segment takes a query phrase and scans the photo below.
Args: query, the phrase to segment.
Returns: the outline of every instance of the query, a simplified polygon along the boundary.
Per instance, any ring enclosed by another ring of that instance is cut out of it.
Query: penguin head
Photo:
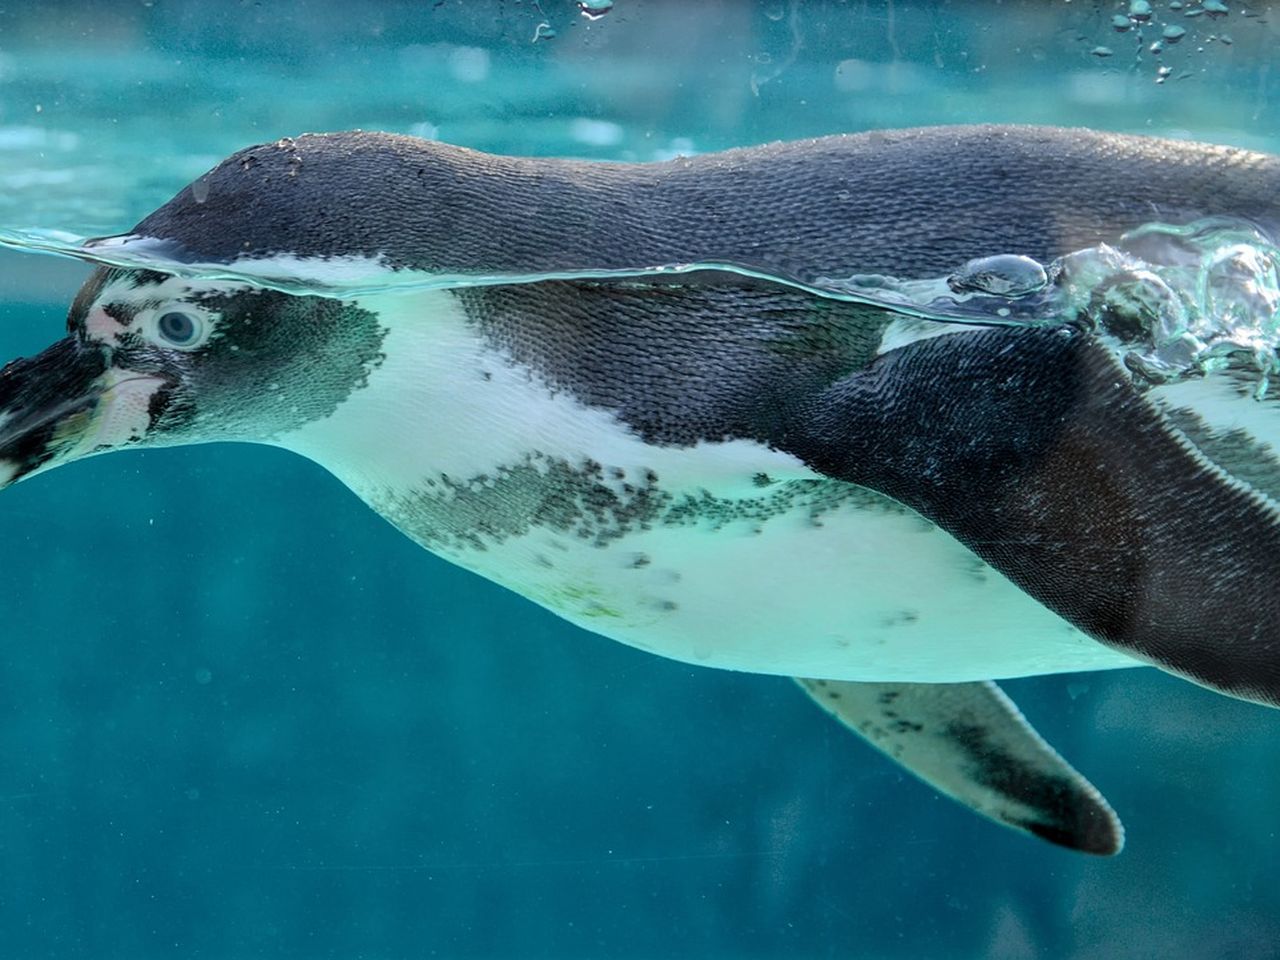
[[[452,169],[467,166],[471,153],[406,137],[355,132],[306,136],[250,147],[230,156],[122,235],[88,241],[85,247],[118,253],[139,242],[159,269],[100,267],[89,277],[69,309],[68,336],[35,357],[13,361],[0,370],[0,487],[70,460],[127,446],[183,444],[219,440],[275,441],[307,423],[329,416],[381,361],[382,328],[376,314],[351,301],[282,292],[264,286],[162,272],[164,264],[232,266],[278,258],[292,270],[312,263],[320,270],[347,257],[378,271],[402,267],[446,269],[437,255],[443,233],[429,228],[437,196],[453,182]],[[385,223],[400,224],[388,237]]]
[[[379,360],[384,331],[375,315],[351,302],[323,297],[292,295],[239,282],[187,278],[153,271],[98,268],[82,286],[69,311],[67,336],[34,357],[16,360],[0,369],[0,487],[78,458],[127,447],[171,445],[226,440],[273,442],[308,423],[328,416],[352,393],[362,387]]]

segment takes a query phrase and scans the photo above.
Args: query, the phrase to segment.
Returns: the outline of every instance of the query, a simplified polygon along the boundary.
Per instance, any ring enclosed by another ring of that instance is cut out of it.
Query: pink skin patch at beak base
[[[150,423],[150,409],[152,398],[165,383],[164,379],[124,370],[110,369],[103,376],[104,391],[99,401],[93,420],[73,452],[72,456],[85,456],[105,449],[124,445],[143,437]]]
[[[116,345],[120,334],[127,328],[110,316],[101,308],[90,310],[84,321],[84,330],[87,337],[98,342],[110,345]]]

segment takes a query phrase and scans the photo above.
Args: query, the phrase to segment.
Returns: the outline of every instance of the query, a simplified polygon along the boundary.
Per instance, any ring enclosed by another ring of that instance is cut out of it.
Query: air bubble
[[[1154,222],[1124,235],[1119,248],[1101,244],[1060,257],[1042,267],[1032,259],[1008,254],[971,261],[946,278],[905,280],[883,275],[854,275],[844,279],[815,278],[814,287],[927,320],[1007,324],[1036,327],[1079,327],[1098,335],[1120,356],[1138,388],[1209,375],[1224,370],[1250,384],[1258,400],[1275,401],[1272,381],[1280,377],[1280,246],[1249,222],[1216,216],[1178,227]]]
[[[1022,297],[1043,289],[1049,281],[1044,267],[1032,258],[1016,255],[997,255],[969,261],[958,271],[947,278],[947,284],[952,291],[958,293],[985,293],[1010,298]]]
[[[612,10],[614,5],[614,0],[578,0],[578,6],[581,14],[591,20],[595,20],[604,16]]]
[[[1152,8],[1149,0],[1131,0],[1128,12],[1128,18],[1137,23],[1144,23],[1148,21],[1152,18]]]

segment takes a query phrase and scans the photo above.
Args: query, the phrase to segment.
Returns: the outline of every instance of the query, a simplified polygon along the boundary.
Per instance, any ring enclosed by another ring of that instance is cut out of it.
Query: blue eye
[[[163,339],[176,346],[189,346],[197,340],[201,331],[201,319],[194,314],[182,311],[167,311],[157,319],[157,329],[159,334]]]

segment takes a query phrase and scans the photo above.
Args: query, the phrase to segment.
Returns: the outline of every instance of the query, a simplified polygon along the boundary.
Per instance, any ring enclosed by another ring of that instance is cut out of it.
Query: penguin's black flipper
[[[1099,641],[1224,693],[1280,707],[1280,514],[1273,502],[1210,462],[1132,387],[1129,375],[1095,339],[1072,329],[987,328],[965,331],[916,342],[887,353],[816,395],[779,443],[825,474],[886,493],[940,526],[1033,597]]]
[[[1051,748],[1031,727],[1014,704],[993,682],[947,684],[875,683],[798,679],[798,683],[828,712],[916,776],[943,793],[992,820],[1068,848],[1101,855],[1115,855],[1123,847],[1123,827],[1101,794]]]

